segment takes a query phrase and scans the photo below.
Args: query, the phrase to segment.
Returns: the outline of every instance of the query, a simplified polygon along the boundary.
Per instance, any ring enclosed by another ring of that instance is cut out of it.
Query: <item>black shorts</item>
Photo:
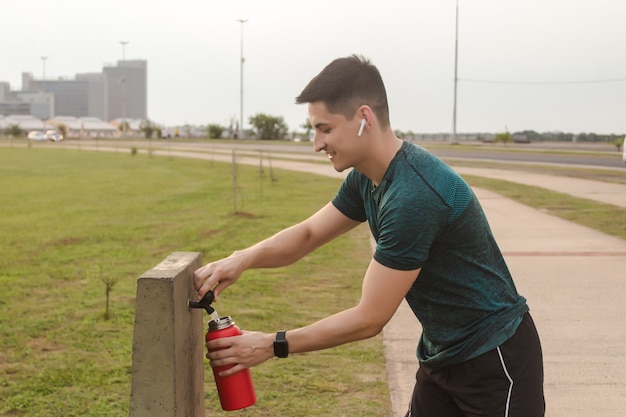
[[[439,370],[433,370],[422,364],[416,375],[416,384],[406,417],[472,417],[476,416],[511,417],[542,417],[545,413],[545,403],[543,389],[543,360],[539,338],[530,314],[526,313],[515,334],[502,345],[473,359]]]

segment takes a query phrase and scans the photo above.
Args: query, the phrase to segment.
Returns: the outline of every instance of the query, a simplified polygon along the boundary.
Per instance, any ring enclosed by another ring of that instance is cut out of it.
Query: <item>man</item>
[[[223,348],[208,354],[212,366],[234,365],[225,376],[259,364],[273,357],[324,349],[374,336],[380,332],[405,298],[422,325],[423,331],[417,350],[420,366],[407,416],[517,416],[532,417],[544,415],[543,368],[540,343],[525,300],[517,291],[479,203],[468,185],[448,166],[424,149],[398,139],[390,126],[386,91],[378,70],[363,57],[353,56],[335,60],[310,82],[296,99],[296,103],[307,103],[313,130],[315,152],[325,152],[337,172],[353,168],[333,200],[309,218],[263,241],[195,271],[194,282],[200,298],[211,288],[217,296],[248,269],[278,267],[294,263],[317,248],[367,220],[376,242],[376,248],[363,280],[361,299],[356,306],[305,327],[274,334],[247,332],[241,336],[218,339],[207,344],[208,349]]]

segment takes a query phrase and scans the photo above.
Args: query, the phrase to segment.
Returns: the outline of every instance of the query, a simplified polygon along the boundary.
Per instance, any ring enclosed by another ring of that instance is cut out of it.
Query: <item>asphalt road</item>
[[[562,165],[576,167],[625,170],[625,165],[621,158],[621,153],[613,143],[590,143],[548,142],[524,144],[510,144],[506,145],[477,142],[464,142],[459,146],[453,146],[445,142],[429,141],[418,141],[417,143],[444,160],[488,161],[507,162],[517,164]],[[95,146],[127,148],[133,147],[144,148],[150,146],[157,148],[168,148],[172,150],[213,152],[214,151],[228,151],[235,146],[239,150],[251,152],[261,152],[271,154],[285,153],[313,159],[316,155],[311,142],[299,143],[287,142],[283,143],[261,141],[249,143],[202,140],[186,141],[175,139],[136,140],[132,139],[102,140],[89,139],[80,141],[76,140],[66,140],[60,143],[36,142],[32,146],[60,146],[64,147]],[[22,144],[25,140],[13,141],[13,144]],[[9,145],[4,140],[0,144]]]
[[[511,152],[495,150],[475,150],[471,151],[434,149],[430,149],[434,154],[443,159],[453,159],[460,158],[472,160],[495,160],[503,162],[551,164],[579,166],[580,167],[587,167],[592,166],[606,168],[624,168],[625,165],[621,159],[616,147],[613,152],[607,152],[603,151],[597,154],[588,154],[578,150],[562,149],[558,151],[553,150],[547,151],[542,151],[537,148],[529,148],[527,152]]]
[[[552,142],[532,144],[521,144],[499,145],[474,142],[457,147],[439,142],[416,142],[442,159],[462,159],[479,161],[488,160],[505,162],[568,165],[581,167],[614,168],[623,169],[625,165],[621,158],[621,154],[615,145],[604,143],[556,143]],[[287,144],[266,143],[260,142],[252,144],[237,143],[237,148],[253,151],[292,153],[307,155],[313,154],[312,143]],[[230,149],[232,144],[207,142],[205,146]],[[187,145],[196,146],[198,142]]]

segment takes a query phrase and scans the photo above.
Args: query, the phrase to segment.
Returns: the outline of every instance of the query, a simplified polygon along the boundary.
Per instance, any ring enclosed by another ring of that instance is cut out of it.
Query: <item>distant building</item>
[[[43,114],[34,109],[33,116],[46,119],[59,115],[63,115],[79,117],[85,117],[90,115],[89,102],[89,84],[88,80],[75,78],[76,79],[35,80],[32,74],[28,73],[22,74],[23,85],[21,94],[25,94],[31,97],[36,97],[31,94],[41,92],[52,94],[53,106],[44,105],[39,108],[43,109]]]
[[[124,60],[117,62],[117,66],[105,65],[101,73],[90,73],[76,74],[74,78],[42,79],[35,79],[31,73],[22,73],[22,89],[18,91],[11,91],[7,83],[0,82],[0,115],[27,114],[43,120],[61,116],[70,116],[78,118],[88,117],[109,120],[118,118],[147,119],[147,60]]]
[[[57,129],[62,125],[66,127],[68,137],[76,137],[82,139],[107,137],[111,138],[119,136],[119,131],[117,127],[109,123],[94,117],[84,117],[80,118],[67,116],[61,116],[48,120],[49,124],[54,125]]]
[[[108,101],[108,98],[106,90],[107,83],[106,76],[101,73],[86,73],[84,74],[77,74],[75,79],[85,81],[87,84],[87,93],[88,97],[87,106],[89,110],[86,116],[89,117],[96,117],[105,120],[109,120],[107,105]],[[67,114],[57,110],[57,114],[62,115]]]
[[[11,91],[9,83],[5,82],[0,82],[0,115],[31,115],[31,105],[27,100],[26,102],[19,100],[17,100],[15,94]]]
[[[0,102],[2,102],[9,99],[12,95],[9,83],[5,82],[0,82]]]
[[[147,119],[147,61],[143,60],[127,60],[123,61],[118,61],[117,66],[104,66],[103,73],[107,81],[106,91],[108,100],[107,107],[107,120],[111,120],[120,118],[125,119]]]
[[[30,115],[31,107],[29,103],[23,102],[17,102],[13,101],[9,102],[4,102],[0,101],[0,115]]]
[[[28,104],[28,112],[19,114],[27,114],[43,120],[46,119],[55,114],[55,98],[53,93],[45,92],[42,90],[37,91],[18,91],[14,92],[15,100],[11,103],[18,104]],[[16,113],[3,113],[6,114],[18,114]]]
[[[54,129],[54,126],[30,115],[14,115],[5,117],[0,115],[0,132],[2,132],[6,129],[13,125],[17,125],[21,129],[26,132],[33,131],[45,131],[49,129]]]

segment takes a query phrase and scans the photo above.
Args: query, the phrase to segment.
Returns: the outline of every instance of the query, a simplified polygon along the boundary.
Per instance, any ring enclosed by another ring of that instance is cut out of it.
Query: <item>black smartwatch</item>
[[[286,331],[278,331],[276,334],[276,338],[273,344],[274,353],[276,357],[281,358],[287,358],[289,353],[288,343],[286,339]]]

